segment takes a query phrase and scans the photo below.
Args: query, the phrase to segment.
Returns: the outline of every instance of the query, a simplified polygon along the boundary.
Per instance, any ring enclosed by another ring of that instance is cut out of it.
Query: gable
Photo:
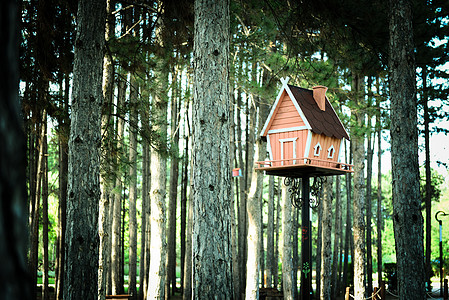
[[[290,98],[287,93],[283,93],[280,101],[277,106],[273,116],[269,127],[269,131],[271,130],[275,130],[288,128],[306,126],[295,107],[294,104]]]
[[[289,128],[292,130],[311,129],[311,128],[300,107],[296,101],[291,101],[294,97],[290,90],[288,84],[287,86],[288,79],[281,79],[283,86],[278,95],[272,107],[268,117],[260,134],[262,137],[266,137],[270,130],[277,131],[283,131]]]

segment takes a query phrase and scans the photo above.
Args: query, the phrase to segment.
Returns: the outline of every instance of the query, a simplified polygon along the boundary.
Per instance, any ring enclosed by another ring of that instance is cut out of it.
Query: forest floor
[[[434,289],[434,291],[432,294],[428,294],[427,300],[428,299],[444,300],[442,296],[441,298],[439,294],[439,289]],[[385,300],[392,300],[397,299],[399,298],[395,295],[391,293],[387,292]],[[175,300],[181,300],[183,299],[181,295],[176,295],[171,297],[170,298],[170,299]],[[40,288],[38,288],[38,294],[36,298],[36,300],[42,300],[42,295],[40,291]],[[54,294],[54,290],[50,288],[50,299],[54,299],[55,295]],[[342,294],[337,297],[336,300],[344,300],[345,296],[343,292]],[[267,300],[268,300],[272,299],[268,297]],[[350,295],[350,299],[354,299],[351,297]],[[279,300],[279,298],[276,298],[276,300]]]

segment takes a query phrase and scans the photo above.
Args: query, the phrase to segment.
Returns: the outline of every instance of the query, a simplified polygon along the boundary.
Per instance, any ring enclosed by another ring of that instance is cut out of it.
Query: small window
[[[321,146],[319,142],[314,146],[314,156],[319,156],[321,151]]]
[[[334,147],[332,144],[331,147],[327,150],[328,152],[328,158],[332,158],[331,159],[334,157],[335,151]]]

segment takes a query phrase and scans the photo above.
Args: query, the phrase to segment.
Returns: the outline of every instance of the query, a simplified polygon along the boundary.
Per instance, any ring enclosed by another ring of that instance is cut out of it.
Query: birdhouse
[[[298,87],[288,84],[288,78],[281,79],[282,87],[271,109],[270,113],[260,134],[262,138],[266,138],[268,149],[269,160],[258,162],[257,170],[264,170],[267,174],[288,177],[321,176],[338,175],[353,171],[352,166],[341,162],[341,156],[344,143],[344,139],[349,140],[349,136],[344,127],[326,96],[327,87],[317,86],[311,90]]]
[[[240,168],[234,168],[232,171],[232,177],[242,177],[242,172]]]

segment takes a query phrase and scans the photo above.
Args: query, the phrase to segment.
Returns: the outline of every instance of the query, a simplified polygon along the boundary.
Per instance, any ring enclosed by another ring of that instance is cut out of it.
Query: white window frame
[[[335,154],[335,149],[333,145],[331,145],[327,151],[328,151],[328,155],[327,158],[333,159]]]
[[[279,139],[279,141],[281,144],[281,165],[284,165],[284,160],[283,162],[284,156],[284,143],[287,142],[293,142],[293,158],[296,158],[296,142],[298,138],[299,137],[294,137],[296,138],[291,138]],[[296,160],[293,160],[293,164],[296,164]]]
[[[314,156],[320,156],[320,153],[322,148],[319,142],[314,146]]]

